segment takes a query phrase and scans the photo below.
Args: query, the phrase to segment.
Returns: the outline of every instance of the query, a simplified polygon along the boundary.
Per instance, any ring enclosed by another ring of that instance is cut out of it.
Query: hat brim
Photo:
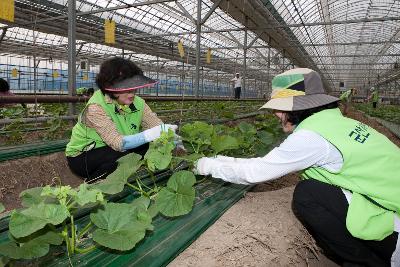
[[[143,75],[135,75],[135,76],[128,78],[114,84],[112,87],[103,89],[109,92],[118,92],[118,93],[122,92],[126,92],[136,90],[142,88],[152,86],[159,82]]]
[[[290,97],[280,98],[271,99],[259,109],[272,109],[284,111],[293,111],[304,110],[321,106],[336,102],[340,99],[326,94],[313,94],[311,95],[294,96]]]

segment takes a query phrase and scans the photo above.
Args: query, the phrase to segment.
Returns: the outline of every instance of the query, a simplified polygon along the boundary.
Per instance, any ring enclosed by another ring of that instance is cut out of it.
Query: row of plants
[[[153,230],[152,220],[157,216],[175,217],[187,214],[192,210],[195,197],[195,184],[201,182],[190,170],[197,159],[204,156],[214,156],[218,154],[232,155],[263,156],[282,135],[277,121],[267,114],[256,118],[253,124],[242,122],[234,127],[223,125],[213,125],[198,121],[183,125],[179,132],[187,152],[184,156],[173,155],[177,136],[170,130],[162,133],[161,137],[150,143],[149,149],[143,157],[133,153],[120,158],[117,169],[104,180],[95,184],[81,184],[79,188],[61,185],[53,187],[48,186],[29,189],[22,192],[20,196],[24,208],[11,211],[9,225],[8,240],[0,244],[1,262],[4,264],[18,260],[40,258],[49,253],[51,245],[64,245],[64,251],[69,257],[77,253],[87,253],[97,248],[105,248],[117,251],[125,251],[133,249],[139,241],[145,238],[147,232]],[[116,203],[109,201],[109,197],[119,193],[128,186],[137,196],[131,203]],[[80,210],[90,207],[89,222],[84,227],[76,224],[75,219]],[[166,184],[156,182],[156,174],[169,169],[172,173]],[[183,161],[189,166],[189,170],[177,170]],[[144,171],[146,176],[140,175]]]
[[[380,118],[387,121],[400,125],[400,108],[399,106],[391,105],[378,105],[378,107],[374,109],[371,104],[355,104],[355,107],[359,110],[366,113],[368,115],[374,117]]]
[[[6,145],[29,143],[35,140],[46,140],[69,139],[73,123],[69,121],[63,120],[59,116],[67,115],[68,109],[68,104],[62,103],[56,103],[54,104],[39,104],[36,106],[27,106],[18,105],[4,108],[0,108],[0,119],[17,119],[14,122],[7,124],[0,128],[0,142]],[[232,118],[236,115],[251,112],[256,110],[258,106],[253,103],[247,102],[224,101],[220,102],[215,101],[199,102],[192,101],[186,102],[169,101],[167,102],[150,102],[149,104],[153,110],[176,110],[178,109],[189,110],[182,113],[165,113],[158,115],[162,120],[168,122],[174,122],[196,120],[214,120],[224,118]],[[24,123],[22,119],[25,118],[35,117],[36,116],[46,116],[50,117],[46,122]],[[85,103],[80,103],[76,106],[79,113],[83,108]]]

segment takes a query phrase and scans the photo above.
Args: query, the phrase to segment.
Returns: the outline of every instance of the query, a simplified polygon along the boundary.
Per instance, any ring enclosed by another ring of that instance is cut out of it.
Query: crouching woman
[[[134,62],[117,57],[104,61],[96,78],[96,82],[99,88],[89,100],[79,117],[77,124],[73,127],[71,139],[66,148],[66,154],[69,167],[73,172],[89,181],[96,179],[104,178],[117,168],[117,160],[127,154],[133,152],[144,155],[148,148],[148,142],[152,141],[160,136],[162,130],[170,129],[176,130],[177,126],[164,124],[150,108],[143,99],[134,94],[137,89],[154,85],[156,81],[144,76],[142,71]]]
[[[327,255],[342,266],[400,266],[400,244],[398,236],[400,229],[400,149],[383,135],[361,122],[344,117],[338,108],[338,98],[325,94],[320,76],[313,70],[300,68],[287,71],[275,77],[272,81],[272,98],[262,108],[272,109],[281,122],[284,131],[291,134],[279,145],[262,158],[233,158],[221,156],[214,158],[202,158],[198,160],[195,170],[198,174],[216,177],[232,183],[245,184],[260,183],[281,177],[292,172],[302,171],[303,180],[298,183],[294,191],[293,200],[293,208],[295,213]]]

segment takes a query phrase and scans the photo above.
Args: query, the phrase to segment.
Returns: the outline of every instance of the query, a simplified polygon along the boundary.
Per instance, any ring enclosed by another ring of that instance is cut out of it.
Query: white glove
[[[146,142],[150,142],[160,137],[161,133],[161,132],[166,131],[169,129],[173,130],[175,132],[178,128],[178,126],[177,125],[167,124],[163,124],[159,125],[149,129],[142,132],[146,141]]]

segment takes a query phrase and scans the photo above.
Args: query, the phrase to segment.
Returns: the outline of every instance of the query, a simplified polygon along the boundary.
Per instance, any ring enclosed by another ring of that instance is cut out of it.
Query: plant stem
[[[157,191],[158,193],[159,189],[156,183],[154,173],[150,171],[149,174],[150,172],[150,176],[153,182],[154,188],[153,190]]]
[[[67,209],[69,210],[77,203],[75,201],[71,202],[71,203],[67,205]]]
[[[141,193],[144,191],[140,188],[131,184],[132,183],[127,182],[126,184],[129,188],[130,187],[136,191],[140,192]]]
[[[81,231],[78,235],[77,239],[80,240],[88,231],[91,227],[92,226],[92,222],[90,221]]]
[[[67,225],[66,224],[64,220],[63,224],[64,228],[62,232],[62,236],[63,236],[66,243],[67,248],[67,252],[69,258],[71,254],[71,253],[69,237]]]
[[[201,183],[207,179],[207,177],[206,177],[202,178],[202,179],[195,182],[195,184],[197,184]]]
[[[76,230],[74,222],[74,218],[72,214],[70,218],[71,222],[71,240],[70,238],[71,246],[71,250],[73,254],[75,250],[76,234]]]
[[[92,245],[94,246],[91,246],[87,248],[83,248],[83,249],[77,247],[76,246],[75,251],[80,254],[84,254],[90,252],[98,247],[96,245]]]
[[[136,179],[136,181],[142,185],[142,186],[148,188],[146,189],[151,190],[153,189],[149,187],[142,182],[141,179]]]
[[[143,195],[147,197],[149,197],[149,193],[140,188],[133,185],[128,182],[125,184],[129,187],[130,187],[135,190],[139,192]]]
[[[198,153],[198,150],[197,152],[193,144],[194,143],[190,143],[190,144],[195,152],[196,153]]]

